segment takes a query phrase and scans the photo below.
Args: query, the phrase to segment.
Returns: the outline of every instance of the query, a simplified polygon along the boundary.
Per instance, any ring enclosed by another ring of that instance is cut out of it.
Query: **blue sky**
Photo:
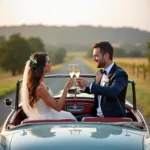
[[[99,25],[103,26],[122,27],[131,27],[138,28],[144,30],[150,31],[150,0],[0,0],[0,26],[7,25],[13,25],[32,24],[55,25],[61,26],[62,25],[71,25],[71,26],[87,24],[88,25],[99,26]]]

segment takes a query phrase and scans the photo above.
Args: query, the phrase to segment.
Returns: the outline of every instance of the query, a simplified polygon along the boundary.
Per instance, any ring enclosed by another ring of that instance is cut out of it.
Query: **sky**
[[[0,0],[0,26],[21,25],[25,24],[28,25],[34,24],[53,25],[61,26],[64,25],[70,26],[83,25],[87,25],[113,27],[129,27],[138,28],[142,30],[150,31],[150,0]]]

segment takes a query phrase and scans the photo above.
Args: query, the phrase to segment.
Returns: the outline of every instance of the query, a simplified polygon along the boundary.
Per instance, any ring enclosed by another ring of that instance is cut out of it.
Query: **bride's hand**
[[[67,81],[65,88],[69,89],[70,88],[73,86],[74,80],[75,79],[71,78]]]

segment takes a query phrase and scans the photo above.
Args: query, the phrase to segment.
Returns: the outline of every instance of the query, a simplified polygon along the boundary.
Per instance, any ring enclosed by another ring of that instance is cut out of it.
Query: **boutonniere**
[[[108,76],[105,76],[104,80],[105,84],[109,82],[109,80]]]

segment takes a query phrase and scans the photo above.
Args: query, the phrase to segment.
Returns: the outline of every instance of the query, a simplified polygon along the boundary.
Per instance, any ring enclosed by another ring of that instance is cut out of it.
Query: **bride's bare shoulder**
[[[46,90],[46,86],[43,84],[39,84],[36,89],[36,93],[37,91],[38,93],[44,90]]]

